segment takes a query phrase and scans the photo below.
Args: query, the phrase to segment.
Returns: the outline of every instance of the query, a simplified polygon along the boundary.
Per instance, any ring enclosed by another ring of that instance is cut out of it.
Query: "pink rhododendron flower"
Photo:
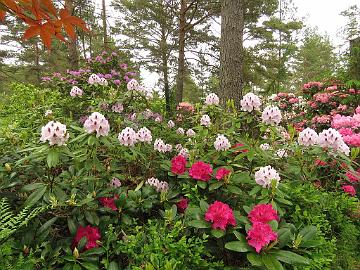
[[[124,109],[123,105],[120,103],[115,103],[112,107],[112,109],[111,107],[112,112],[121,113]]]
[[[140,85],[135,79],[131,79],[127,84],[127,89],[131,91],[132,90],[133,90],[137,91]]]
[[[179,202],[176,203],[176,204],[178,211],[178,212],[183,213],[184,213],[187,208],[188,208],[188,203],[190,201],[186,198],[181,198]]]
[[[345,143],[341,135],[337,130],[330,128],[329,129],[322,131],[319,135],[318,143],[321,147],[332,148],[339,151],[344,153],[345,155],[349,155],[350,150],[348,146]]]
[[[266,124],[272,125],[276,125],[280,123],[282,118],[281,112],[280,111],[278,107],[274,106],[267,106],[264,110],[262,114],[262,122]]]
[[[328,93],[318,93],[314,95],[314,99],[318,102],[323,103],[327,103],[329,102],[332,95]]]
[[[83,250],[80,251],[85,251],[99,246],[97,242],[101,239],[100,230],[96,227],[92,227],[89,225],[85,227],[79,226],[78,228],[75,236],[72,242],[72,248],[73,250],[84,236],[87,240],[86,244]]]
[[[172,150],[172,145],[168,144],[164,144],[166,143],[161,139],[156,139],[154,143],[154,150],[162,153],[171,152]]]
[[[150,130],[145,127],[141,128],[137,133],[137,140],[141,142],[144,142],[151,143],[152,139],[152,135]]]
[[[84,125],[85,130],[90,134],[91,133],[96,132],[96,135],[97,137],[102,136],[107,136],[109,132],[110,128],[109,124],[105,117],[101,114],[97,112],[95,112],[91,114],[85,122]]]
[[[180,135],[184,135],[185,132],[183,128],[179,127],[176,131],[176,133]]]
[[[115,187],[117,188],[121,186],[121,182],[118,178],[114,177],[113,177],[110,183],[110,186]]]
[[[224,179],[223,178],[231,173],[231,171],[225,168],[221,168],[217,170],[215,178],[218,180]]]
[[[299,133],[298,142],[301,145],[307,146],[316,145],[318,141],[318,135],[315,130],[314,130],[310,128],[307,128],[305,129]]]
[[[187,159],[189,158],[189,150],[186,148],[181,148],[179,152],[179,155],[181,155]]]
[[[101,79],[97,74],[94,74],[90,75],[90,76],[88,80],[88,83],[92,85],[97,84],[99,84]]]
[[[118,136],[118,139],[121,145],[128,146],[134,146],[138,139],[137,133],[136,133],[133,128],[127,127],[121,131]]]
[[[176,109],[178,110],[182,110],[188,112],[194,112],[194,110],[195,110],[193,105],[187,102],[182,102],[180,103],[179,103]]]
[[[266,223],[257,222],[253,222],[252,226],[248,232],[247,231],[247,236],[246,238],[250,246],[254,247],[257,253],[260,253],[261,249],[266,246],[272,241],[275,241],[277,238],[277,233],[273,231],[270,225]]]
[[[169,120],[168,123],[168,127],[171,128],[175,127],[175,123],[171,120]]]
[[[347,171],[345,174],[345,175],[349,181],[353,183],[358,182],[360,182],[360,167],[357,172]]]
[[[256,183],[264,187],[264,188],[268,188],[271,187],[271,184],[275,179],[276,183],[276,187],[280,179],[280,177],[277,171],[270,166],[267,166],[259,168],[259,170],[255,172],[255,179]]]
[[[279,220],[276,210],[274,210],[271,204],[258,204],[249,212],[248,216],[249,220],[253,223],[258,222],[265,223],[269,222],[273,220]]]
[[[342,186],[343,191],[347,193],[351,196],[355,196],[356,195],[356,191],[354,187],[350,185],[346,185]]]
[[[205,105],[219,105],[219,98],[216,94],[212,93],[208,95],[207,96],[205,101]]]
[[[175,174],[180,175],[184,173],[185,173],[186,169],[186,165],[187,161],[185,157],[181,155],[179,155],[174,157],[173,157],[171,161],[171,172]]]
[[[148,185],[153,186],[156,190],[158,192],[167,192],[169,188],[168,183],[164,181],[160,181],[156,178],[152,177],[153,178],[149,178],[146,182]]]
[[[206,213],[205,214],[205,220],[209,222],[212,222],[212,228],[215,229],[225,230],[228,225],[236,226],[236,222],[232,209],[226,204],[219,201],[215,201],[214,203],[210,205]]]
[[[252,112],[254,110],[259,110],[261,105],[261,101],[259,97],[256,95],[252,93],[247,93],[247,94],[243,96],[242,100],[240,102],[241,106],[241,110],[244,111]]]
[[[211,175],[213,171],[211,166],[208,164],[201,161],[198,161],[193,164],[189,171],[189,175],[194,179],[202,181],[208,181],[211,179]]]
[[[316,161],[315,159],[315,163],[314,161],[315,165],[320,166],[325,166],[328,164],[326,162],[318,159]]]
[[[60,122],[55,121],[51,121],[46,124],[46,125],[42,127],[40,141],[44,142],[48,141],[50,146],[51,145],[56,145],[60,146],[65,144],[69,137],[69,135],[67,132],[66,125],[61,124]]]
[[[192,129],[188,129],[186,133],[186,134],[188,137],[192,137],[196,135],[195,131]]]
[[[225,151],[229,149],[230,149],[231,145],[229,141],[224,135],[220,134],[219,134],[216,139],[214,143],[214,146],[217,151]]]
[[[77,86],[73,86],[70,92],[70,96],[74,97],[77,96],[82,96],[83,94],[83,90],[82,90],[78,87]]]
[[[209,116],[205,114],[205,115],[202,116],[200,120],[200,125],[202,125],[208,127],[211,125],[211,120]]]

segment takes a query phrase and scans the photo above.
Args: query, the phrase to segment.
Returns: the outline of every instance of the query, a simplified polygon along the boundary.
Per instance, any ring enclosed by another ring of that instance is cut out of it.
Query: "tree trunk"
[[[220,92],[223,103],[230,99],[234,100],[235,107],[240,109],[240,101],[242,97],[243,79],[243,57],[244,59],[243,44],[244,16],[243,4],[244,0],[223,0],[221,10],[221,37],[220,60]]]
[[[105,0],[102,0],[102,8],[103,12],[102,13],[103,29],[103,35],[104,49],[107,50],[108,50],[108,44],[107,33],[107,29],[106,12],[106,5]]]
[[[350,73],[351,79],[358,80],[360,80],[360,37],[352,40],[350,40],[350,62],[349,60],[350,66]]]
[[[186,0],[181,0],[181,4],[179,18],[179,47],[178,66],[177,83],[176,102],[178,103],[182,102],[183,94],[184,83],[185,71],[185,40],[186,28],[185,30],[186,24],[186,11],[187,5]]]
[[[37,84],[40,85],[41,81],[41,76],[40,71],[41,73],[40,60],[40,54],[39,50],[38,41],[36,40],[34,44],[35,57],[34,60],[35,68],[36,72],[36,76]]]
[[[79,69],[79,53],[77,47],[77,42],[76,38],[74,39],[70,39],[70,41],[68,45],[68,59],[70,67],[72,70],[76,70]],[[74,15],[74,9],[73,0],[66,0],[65,3],[65,5],[68,10],[70,14]]]
[[[162,29],[161,44],[162,64],[162,69],[164,85],[164,89],[166,105],[166,109],[167,113],[170,113],[170,90],[169,86],[168,69],[168,51],[166,38],[166,34],[164,29]]]

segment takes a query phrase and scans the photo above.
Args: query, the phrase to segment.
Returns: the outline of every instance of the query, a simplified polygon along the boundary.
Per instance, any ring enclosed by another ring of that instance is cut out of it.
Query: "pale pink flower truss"
[[[216,94],[212,93],[208,95],[207,96],[205,101],[205,105],[219,105],[219,98]]]
[[[305,129],[299,133],[298,142],[300,145],[309,146],[316,145],[318,142],[318,135],[315,130],[314,130],[310,128],[307,128]]]
[[[137,133],[137,139],[142,142],[144,142],[151,143],[152,139],[152,135],[150,130],[145,127],[141,128]]]
[[[205,114],[205,115],[202,116],[200,120],[200,124],[204,126],[209,127],[211,124],[211,120],[209,116]]]
[[[262,121],[266,124],[272,125],[276,125],[280,123],[282,118],[281,112],[280,111],[278,107],[274,106],[269,106],[265,108],[262,114]]]
[[[138,139],[137,133],[130,127],[126,127],[126,128],[122,130],[118,136],[118,139],[121,145],[126,146],[134,146]]]
[[[219,134],[216,139],[214,143],[214,146],[217,151],[225,151],[229,149],[230,149],[231,145],[229,141],[224,135],[220,134]]]
[[[46,125],[42,127],[40,141],[44,142],[48,141],[50,146],[51,145],[56,145],[60,146],[65,144],[69,137],[69,135],[67,132],[66,125],[61,124],[60,122],[55,121],[51,121],[46,124]]]
[[[254,110],[259,110],[261,105],[261,101],[259,97],[256,95],[252,93],[247,93],[242,99],[240,102],[242,111],[246,111],[250,112]]]
[[[82,96],[83,94],[83,90],[82,90],[78,87],[77,86],[73,86],[70,92],[70,96],[74,97],[77,96]]]
[[[267,166],[259,168],[259,170],[255,172],[255,179],[256,183],[264,187],[265,188],[270,188],[271,186],[272,181],[276,180],[276,185],[277,187],[279,180],[280,182],[280,177],[277,171],[270,166]]]
[[[105,117],[101,114],[97,112],[93,112],[87,119],[84,124],[84,127],[88,134],[95,132],[97,137],[102,136],[107,136],[109,132],[110,128],[109,124]]]

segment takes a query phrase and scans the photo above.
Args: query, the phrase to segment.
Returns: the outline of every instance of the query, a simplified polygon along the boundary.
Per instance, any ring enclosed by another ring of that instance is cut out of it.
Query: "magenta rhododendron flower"
[[[276,240],[278,235],[277,234],[277,233],[273,231],[270,225],[266,223],[256,222],[255,222],[247,233],[247,240],[249,245],[255,248],[256,252],[260,253],[261,249],[266,246],[272,241]]]
[[[208,164],[201,161],[198,161],[193,164],[189,171],[189,175],[194,179],[196,179],[202,181],[208,181],[211,179],[211,175],[213,171],[211,166]]]
[[[224,178],[225,176],[229,175],[231,171],[225,168],[221,168],[217,170],[215,178],[218,180],[220,180]]]
[[[354,187],[350,185],[346,185],[342,186],[343,191],[347,193],[351,196],[355,196],[356,195],[356,191]]]
[[[258,204],[249,212],[248,216],[249,220],[253,223],[258,222],[266,223],[271,221],[274,220],[279,220],[276,210],[274,210],[271,204]]]
[[[117,210],[117,209],[115,202],[116,198],[117,200],[117,196],[113,196],[115,197],[102,197],[98,198],[99,201],[104,207],[109,208],[115,211]]]
[[[358,182],[360,182],[360,167],[357,172],[353,172],[349,171],[346,172],[345,175],[349,181],[353,183]]]
[[[100,230],[96,227],[92,227],[89,225],[85,227],[79,226],[78,228],[75,236],[72,243],[72,248],[73,250],[84,236],[87,240],[86,244],[83,250],[80,251],[85,251],[99,246],[98,245],[97,241],[101,240]]]
[[[214,203],[210,205],[206,213],[205,214],[205,220],[209,222],[212,222],[212,228],[215,229],[225,230],[228,225],[231,225],[236,226],[236,222],[232,209],[226,204],[219,201],[215,201]]]
[[[181,198],[181,200],[180,201],[176,203],[178,211],[181,213],[184,213],[188,206],[188,204],[189,200],[186,198]]]
[[[179,156],[175,156],[171,161],[171,172],[175,174],[179,175],[183,174],[186,170],[186,165],[187,161],[185,157],[182,155],[177,155]]]

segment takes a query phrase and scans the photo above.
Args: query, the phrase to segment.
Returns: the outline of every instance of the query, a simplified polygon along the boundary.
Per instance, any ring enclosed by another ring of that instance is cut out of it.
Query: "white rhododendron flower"
[[[231,145],[228,139],[223,135],[219,134],[216,139],[214,143],[214,146],[217,151],[223,151],[228,150],[231,146]]]
[[[151,143],[152,139],[152,134],[150,130],[145,127],[141,128],[137,133],[137,139],[142,142],[144,142]]]
[[[345,155],[349,155],[350,151],[349,147],[346,144],[343,139],[343,138],[340,133],[336,130],[332,128],[328,128],[330,129],[324,130],[319,134],[318,143],[321,147],[326,148],[331,148],[335,150],[339,151],[345,154]]]
[[[84,124],[84,127],[87,132],[87,133],[91,133],[96,132],[96,136],[98,137],[101,136],[107,136],[109,132],[110,128],[109,124],[105,117],[100,113],[96,112],[93,112],[86,120]]]
[[[176,131],[177,134],[184,135],[185,132],[183,128],[179,127]]]
[[[127,127],[121,131],[118,136],[118,139],[121,145],[126,146],[134,146],[138,139],[138,136],[134,129],[130,127]]]
[[[171,120],[169,120],[167,125],[168,125],[169,128],[171,128],[175,127],[175,123]]]
[[[255,179],[256,183],[264,187],[264,188],[268,188],[271,187],[271,183],[275,180],[276,181],[276,185],[277,187],[279,180],[280,182],[280,177],[278,173],[275,169],[270,166],[264,166],[266,167],[262,167],[257,171],[255,173]]]
[[[250,112],[254,110],[259,110],[261,105],[261,101],[259,97],[256,95],[252,93],[247,93],[242,99],[240,102],[242,111],[246,111]]]
[[[188,129],[186,133],[186,134],[188,137],[192,137],[196,135],[195,131],[191,129]]]
[[[101,78],[96,74],[91,74],[88,80],[88,83],[92,85],[100,84],[101,80]]]
[[[53,111],[51,110],[47,110],[45,113],[45,117],[51,116],[53,113]]]
[[[299,133],[298,142],[301,145],[307,146],[316,145],[318,142],[319,137],[315,130],[314,130],[310,128],[307,128],[305,129]]]
[[[276,155],[281,158],[288,157],[288,154],[286,150],[284,149],[280,149],[276,151]]]
[[[168,152],[169,148],[169,145],[165,144],[165,142],[161,139],[156,139],[154,143],[154,150],[159,152],[164,153]]]
[[[137,91],[139,89],[140,85],[137,80],[133,79],[131,79],[127,84],[127,88],[128,90],[132,90]]]
[[[200,120],[200,125],[202,125],[208,127],[211,125],[211,120],[209,116],[205,114],[205,115],[202,116]]]
[[[111,107],[112,112],[121,113],[124,109],[123,105],[120,103],[115,103],[112,107],[112,109]]]
[[[66,125],[60,123],[60,122],[55,121],[51,121],[46,124],[46,125],[42,127],[40,141],[44,142],[48,141],[50,145],[56,145],[60,146],[65,144],[69,137],[69,135],[67,132]]]
[[[77,96],[82,96],[83,94],[83,90],[76,86],[73,86],[70,92],[70,96],[74,97]]]
[[[207,96],[205,100],[205,104],[208,105],[219,105],[219,98],[216,94],[212,93],[208,95]]]
[[[150,178],[145,182],[149,185],[154,187],[157,191],[158,192],[165,192],[167,191],[169,187],[168,188],[168,183],[164,181],[160,181],[156,178],[152,177],[153,178]]]
[[[280,123],[282,118],[282,116],[279,108],[275,106],[267,106],[264,110],[262,114],[262,119],[263,123],[271,125],[276,125]]]
[[[187,159],[188,157],[189,159],[189,150],[186,148],[182,148],[181,150],[180,148],[179,155],[181,155]]]
[[[260,147],[261,149],[265,151],[265,150],[269,150],[271,148],[269,144],[267,143],[263,143],[265,144],[261,144]]]

